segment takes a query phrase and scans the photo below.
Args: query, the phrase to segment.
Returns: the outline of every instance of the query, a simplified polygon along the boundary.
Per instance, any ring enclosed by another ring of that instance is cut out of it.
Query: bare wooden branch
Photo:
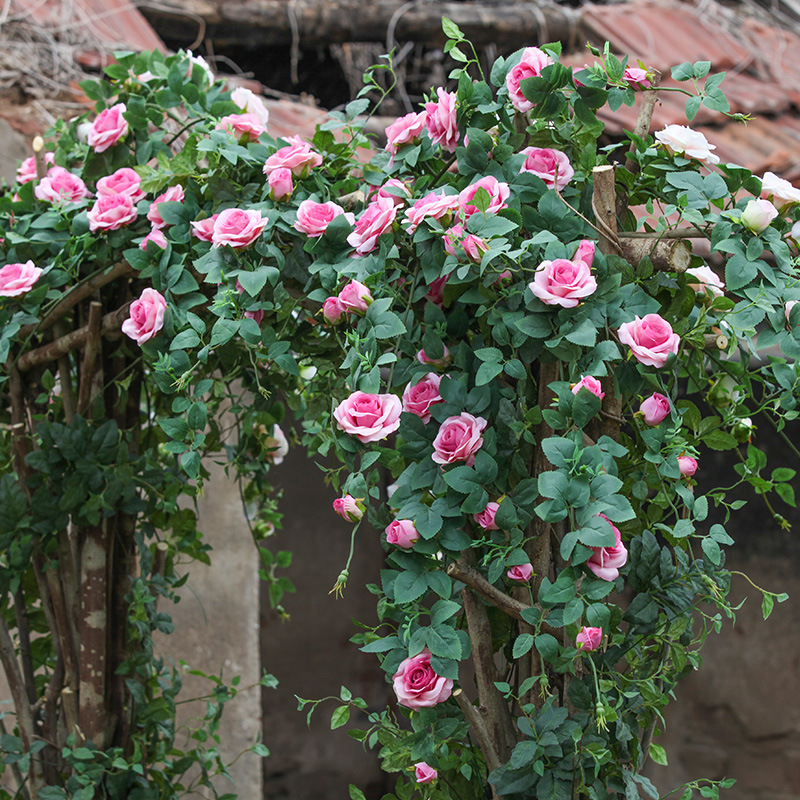
[[[474,705],[464,693],[462,689],[457,688],[452,695],[465,717],[481,751],[487,760],[487,768],[492,771],[502,765],[496,758],[487,730],[484,717],[479,708]],[[490,784],[493,800],[497,800],[498,796],[495,787]]]
[[[689,267],[691,262],[692,248],[685,239],[674,239],[670,240],[640,237],[630,237],[624,234],[619,240],[621,255],[635,267],[643,258],[648,257],[656,270],[684,273]]]
[[[46,159],[44,149],[44,139],[40,136],[36,135],[32,142],[32,148],[34,152],[34,158],[37,180],[40,181],[45,177],[47,170]]]
[[[102,304],[98,301],[91,301],[89,309],[86,343],[83,360],[81,366],[77,408],[79,414],[84,414],[90,403],[94,380],[96,363],[101,341]]]
[[[682,226],[680,227],[667,229],[662,231],[646,231],[624,232],[623,238],[632,239],[682,239],[709,238],[711,234],[695,226]]]
[[[657,88],[661,77],[660,73],[656,71],[652,80],[650,88],[645,90],[640,106],[636,124],[633,133],[638,139],[644,139],[647,135],[650,129],[653,114],[656,103],[658,99],[658,92]],[[631,172],[638,172],[639,168],[638,164],[629,156],[636,151],[636,145],[633,141],[628,151],[629,155],[626,160],[625,164],[625,168]]]
[[[26,604],[22,589],[18,587],[13,596],[17,626],[17,632],[19,637],[21,665],[28,701],[32,705],[36,702],[37,696],[31,648],[30,629]]]
[[[593,178],[593,192],[592,205],[597,225],[600,232],[600,248],[603,253],[615,252],[621,254],[621,248],[618,236],[615,178],[614,173],[614,167],[610,165],[602,165],[594,168],[592,172]]]
[[[728,347],[729,339],[725,334],[719,333],[704,334],[705,349],[715,349],[724,350]]]

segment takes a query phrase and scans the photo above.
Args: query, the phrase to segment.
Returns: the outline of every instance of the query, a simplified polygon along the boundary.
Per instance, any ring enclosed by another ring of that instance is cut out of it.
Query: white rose
[[[778,216],[778,210],[770,201],[763,199],[754,199],[749,201],[741,216],[740,221],[747,229],[756,234],[760,233],[766,229],[774,218]]]
[[[761,198],[769,200],[779,209],[793,204],[800,203],[800,189],[795,188],[789,181],[783,179],[771,172],[765,172],[762,181]]]
[[[231,101],[246,113],[251,113],[256,115],[265,127],[267,126],[269,117],[269,112],[260,97],[250,90],[244,87],[237,87],[231,94]]]
[[[697,283],[692,283],[688,284],[691,288],[700,293],[707,292],[716,297],[723,296],[725,285],[721,278],[707,265],[699,267],[687,269],[685,273],[697,279]]]
[[[664,145],[670,153],[680,155],[710,164],[719,164],[719,157],[710,152],[717,147],[709,143],[703,134],[686,126],[673,124],[665,127],[665,129],[656,133],[655,138],[658,142]]]

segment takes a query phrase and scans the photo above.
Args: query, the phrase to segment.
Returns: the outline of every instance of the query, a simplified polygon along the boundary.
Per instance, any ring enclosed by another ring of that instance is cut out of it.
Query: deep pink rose
[[[517,565],[508,570],[506,574],[508,579],[520,582],[526,583],[530,581],[533,574],[533,568],[531,563],[524,563],[526,564]]]
[[[576,637],[576,646],[579,650],[588,651],[596,650],[602,642],[603,634],[603,629],[598,627],[591,627],[583,626]]]
[[[453,680],[437,675],[430,666],[431,652],[426,648],[419,655],[403,660],[393,678],[393,685],[399,704],[414,710],[434,706],[448,699],[452,692]]]
[[[351,494],[346,494],[342,497],[336,498],[333,502],[333,510],[346,521],[354,523],[362,519],[365,509],[363,502],[354,498]]]
[[[425,123],[431,141],[435,144],[440,144],[445,151],[454,152],[458,141],[458,133],[456,119],[456,93],[447,91],[439,86],[437,90],[438,101],[425,103]]]
[[[34,187],[34,194],[37,199],[55,204],[59,204],[79,201],[91,195],[82,179],[78,176],[61,167],[54,166],[48,170],[47,175]]]
[[[365,314],[369,305],[373,302],[373,298],[368,287],[358,281],[352,280],[339,292],[338,299],[341,308],[347,313],[355,313],[359,315]]]
[[[551,189],[556,188],[561,192],[574,175],[574,171],[566,154],[556,149],[549,148],[527,147],[520,152],[527,156],[525,161],[520,168],[520,172],[530,172],[543,180],[547,187]]]
[[[138,215],[135,205],[129,196],[120,194],[114,195],[103,195],[99,196],[92,207],[87,213],[90,229],[93,233],[99,230],[116,230],[135,221]]]
[[[312,168],[320,166],[323,160],[321,155],[315,151],[309,143],[302,140],[298,135],[285,139],[293,144],[291,144],[279,149],[266,160],[263,169],[264,174],[268,176],[275,170],[281,168],[288,168],[295,177],[304,178],[308,176]]]
[[[589,569],[598,577],[607,581],[613,581],[619,576],[619,568],[627,564],[628,552],[621,540],[621,533],[605,515],[601,514],[599,516],[606,520],[613,530],[615,537],[615,545],[611,547],[593,547],[593,554],[586,563]]]
[[[426,123],[426,111],[417,113],[413,112],[400,117],[388,126],[385,131],[387,139],[385,150],[393,156],[397,153],[399,147],[417,142],[425,129]]]
[[[419,762],[414,765],[416,782],[420,784],[430,783],[434,781],[438,778],[438,771],[425,762]]]
[[[477,417],[463,411],[460,415],[447,418],[441,425],[433,444],[434,451],[431,457],[434,462],[442,465],[460,462],[465,462],[467,466],[473,466],[475,459],[475,455],[483,444],[482,431],[487,427],[487,421],[481,417]]]
[[[342,207],[332,201],[321,203],[308,199],[301,202],[298,208],[296,220],[293,227],[311,238],[316,238],[322,235],[331,221],[336,217],[345,213]]]
[[[570,388],[573,394],[577,395],[581,388],[584,388],[591,393],[601,399],[605,397],[600,381],[596,378],[592,376],[581,376],[580,380]]]
[[[457,224],[450,227],[445,233],[443,241],[445,251],[450,255],[460,258],[461,254],[457,247],[461,248],[468,259],[476,263],[480,263],[484,254],[488,251],[489,245],[481,238],[474,234],[465,234],[464,226]]]
[[[400,398],[392,394],[368,394],[361,391],[356,391],[338,405],[334,411],[333,415],[340,430],[355,436],[364,444],[384,439],[399,428],[402,406]]]
[[[159,204],[163,202],[184,202],[184,188],[179,184],[170,187],[153,201],[147,214],[147,218],[155,228],[162,228],[168,224],[163,220],[159,211]]]
[[[139,245],[142,250],[146,250],[149,242],[152,242],[159,247],[163,249],[167,247],[167,241],[163,232],[160,228],[154,227],[151,230]]]
[[[213,236],[213,230],[217,219],[219,215],[215,213],[214,215],[205,219],[197,221],[192,221],[190,224],[192,228],[192,235],[201,240],[207,242],[212,242]]]
[[[589,267],[584,261],[573,261],[559,258],[552,261],[543,261],[539,266],[535,274],[534,281],[529,284],[529,288],[536,297],[546,304],[551,305],[558,305],[568,308],[574,308],[579,304],[580,300],[594,293],[597,288],[596,280],[592,275]]]
[[[27,293],[41,277],[43,269],[36,267],[30,259],[24,263],[12,263],[4,265],[0,270],[0,297],[15,297]]]
[[[419,539],[419,534],[416,529],[414,521],[406,519],[396,519],[387,526],[385,530],[387,542],[396,546],[402,549],[411,549],[416,541]]]
[[[93,122],[87,136],[87,144],[100,154],[115,144],[127,134],[129,127],[127,120],[123,116],[126,111],[125,103],[119,103],[110,108],[103,110]]]
[[[506,77],[506,85],[512,105],[518,111],[525,113],[533,108],[533,103],[526,99],[519,88],[522,80],[533,77],[539,77],[544,68],[554,63],[553,58],[537,47],[527,47],[523,52],[521,61],[509,71]]]
[[[483,511],[473,515],[473,518],[478,525],[485,530],[499,530],[499,526],[497,525],[495,520],[497,512],[499,508],[499,504],[495,502],[491,501],[487,505]]]
[[[445,344],[443,347],[443,355],[439,358],[433,358],[426,355],[424,349],[419,350],[416,357],[419,363],[440,368],[446,367],[451,362],[451,355],[449,350]]]
[[[37,177],[36,161],[34,156],[30,156],[22,161],[16,173],[17,181],[20,184],[24,184],[36,179]],[[54,166],[54,153],[49,151],[44,154],[45,167]]]
[[[335,325],[342,321],[342,318],[345,312],[338,297],[329,297],[324,301],[322,310],[323,316],[326,322],[329,324]]]
[[[141,190],[141,178],[135,170],[128,167],[124,167],[119,169],[110,175],[98,179],[96,186],[97,194],[102,195],[123,194],[129,196],[135,205],[147,195]]]
[[[394,202],[396,198],[385,196],[377,196],[367,207],[356,222],[354,230],[346,239],[359,255],[363,255],[375,249],[377,245],[377,241],[380,236],[391,229],[398,211],[398,205]]]
[[[680,474],[685,477],[690,477],[694,475],[698,468],[698,461],[693,457],[682,455],[677,458]]]
[[[594,241],[585,239],[582,239],[572,259],[574,261],[582,261],[590,267],[592,266],[595,253],[596,246]]]
[[[459,195],[448,195],[442,191],[431,192],[417,201],[404,214],[409,223],[406,227],[407,232],[412,234],[426,217],[439,220],[446,216],[459,207],[460,203]]]
[[[635,317],[634,321],[622,324],[619,329],[618,334],[620,342],[628,345],[635,358],[642,364],[658,367],[664,367],[670,353],[677,353],[680,345],[680,337],[674,333],[670,324],[658,314],[647,314],[644,318]]]
[[[473,183],[459,193],[459,204],[466,219],[478,211],[478,207],[470,203],[479,189],[483,189],[489,194],[489,204],[485,213],[495,213],[508,206],[506,202],[510,193],[510,189],[507,183],[501,182],[492,176],[486,176]]]
[[[650,397],[646,398],[641,404],[639,410],[643,415],[645,423],[650,426],[657,426],[670,414],[671,406],[669,399],[661,393],[653,393]]]
[[[414,384],[410,383],[405,387],[402,398],[403,411],[416,415],[425,423],[429,422],[431,418],[431,406],[444,401],[439,392],[439,388],[442,377],[434,373],[428,373],[423,379]]]
[[[643,89],[648,88],[653,84],[648,75],[647,70],[639,67],[626,67],[623,76],[623,80],[629,84],[634,89]]]
[[[263,218],[258,210],[246,210],[238,208],[229,208],[219,213],[215,222],[212,234],[212,246],[217,247],[228,245],[236,249],[245,248],[256,242],[261,235],[268,222],[268,218]]]
[[[283,167],[273,170],[268,177],[268,184],[270,188],[270,196],[276,203],[292,195],[293,187],[292,173],[290,169]]]
[[[425,298],[436,305],[441,307],[443,303],[443,294],[446,283],[449,278],[451,273],[449,273],[436,279],[429,285]]]
[[[134,340],[140,345],[147,341],[157,334],[163,326],[165,310],[167,306],[165,298],[156,290],[151,288],[145,288],[138,299],[131,304],[129,312],[129,319],[125,320],[121,326],[122,332]]]
[[[240,114],[230,114],[221,118],[219,123],[215,126],[215,130],[226,130],[237,138],[240,139],[245,136],[252,142],[258,141],[260,135],[266,132],[266,127],[261,121],[257,115],[252,113],[244,113]]]

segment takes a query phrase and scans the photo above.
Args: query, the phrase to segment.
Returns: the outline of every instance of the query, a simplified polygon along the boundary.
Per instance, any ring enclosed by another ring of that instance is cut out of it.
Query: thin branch
[[[77,409],[79,414],[84,414],[90,403],[95,374],[97,357],[100,347],[101,326],[102,318],[102,304],[98,301],[91,301],[89,309],[86,343],[83,361],[81,366],[79,387]]]
[[[640,107],[636,125],[633,132],[634,136],[640,139],[644,139],[649,132],[652,121],[655,106],[658,100],[658,85],[661,77],[660,73],[656,71],[652,80],[651,85],[645,92]],[[636,144],[635,141],[631,143],[625,163],[625,168],[632,173],[638,172],[639,168],[638,163],[630,157],[636,152]]]

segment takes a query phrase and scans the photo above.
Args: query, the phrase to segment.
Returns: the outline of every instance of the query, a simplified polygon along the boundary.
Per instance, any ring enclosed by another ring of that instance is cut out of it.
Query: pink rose
[[[378,238],[384,233],[390,230],[394,222],[398,209],[393,197],[384,197],[378,196],[369,204],[356,222],[354,231],[347,238],[347,242],[355,249],[357,254],[362,255],[370,252],[376,248]]]
[[[22,161],[16,173],[17,181],[21,185],[37,179],[37,174],[36,161],[34,156],[30,156]],[[54,153],[49,151],[44,154],[45,165],[50,166],[54,165]]]
[[[419,762],[414,765],[416,782],[420,784],[430,783],[434,781],[438,778],[438,771],[425,762]]]
[[[397,206],[402,205],[411,195],[410,191],[407,185],[398,179],[393,178],[386,181],[383,185],[378,188],[376,195],[377,197],[388,198]],[[395,190],[394,194],[387,190]],[[400,194],[397,193],[399,190]]]
[[[501,182],[492,176],[487,176],[473,183],[459,193],[459,204],[466,219],[478,211],[478,207],[470,203],[479,189],[484,189],[489,195],[489,204],[485,213],[496,213],[507,206],[506,201],[511,193],[508,183]]]
[[[263,437],[261,443],[265,453],[265,458],[274,465],[280,465],[289,451],[289,443],[282,429],[276,424],[274,424],[271,434]]]
[[[538,47],[528,47],[524,49],[520,63],[511,69],[506,76],[506,85],[512,105],[516,110],[524,113],[531,110],[534,104],[525,98],[520,88],[521,81],[527,78],[539,77],[544,68],[554,63],[553,59]]]
[[[460,258],[462,254],[455,248],[460,247],[468,259],[476,263],[480,263],[484,254],[488,251],[489,245],[482,239],[474,234],[466,234],[462,225],[457,224],[450,227],[445,233],[443,241],[445,251],[450,255]]]
[[[473,466],[475,459],[475,455],[483,444],[482,431],[487,427],[487,421],[481,417],[476,417],[463,411],[460,415],[447,418],[442,424],[433,442],[434,451],[431,457],[433,461],[442,465],[464,461],[467,466]]]
[[[207,242],[212,242],[213,238],[213,230],[219,214],[214,214],[214,215],[205,219],[197,221],[192,221],[190,224],[192,228],[192,235],[201,240]]]
[[[373,302],[373,298],[368,287],[358,281],[352,280],[339,292],[338,299],[339,303],[344,312],[349,313],[355,313],[359,315],[365,314],[369,305]]]
[[[657,142],[663,145],[670,154],[675,154],[694,159],[709,164],[719,164],[719,157],[710,152],[717,147],[710,144],[704,135],[685,126],[674,124],[670,124],[654,135]]]
[[[566,154],[556,149],[548,148],[529,147],[522,150],[522,154],[526,155],[526,159],[520,168],[520,172],[530,172],[543,180],[547,187],[551,189],[556,188],[561,192],[574,175],[574,171]]]
[[[103,195],[99,196],[92,207],[87,213],[90,230],[94,232],[101,230],[116,230],[137,220],[138,213],[130,197],[126,195],[117,194],[115,195]]]
[[[212,234],[212,246],[217,247],[228,245],[236,249],[245,248],[256,242],[261,235],[268,222],[268,218],[263,218],[258,210],[246,210],[238,208],[229,208],[219,213],[215,222]]]
[[[34,194],[37,199],[55,204],[77,202],[91,195],[82,179],[76,175],[61,167],[54,166],[48,170],[47,175],[34,187]]]
[[[163,232],[160,228],[154,227],[151,230],[139,245],[141,249],[146,251],[148,243],[152,242],[159,247],[163,249],[167,247],[167,241]]]
[[[400,117],[385,129],[387,141],[385,149],[393,158],[400,147],[417,142],[425,129],[426,123],[426,111],[417,113],[413,112]]]
[[[392,394],[368,394],[360,391],[356,391],[338,405],[334,411],[333,415],[340,430],[355,436],[364,444],[384,439],[399,428],[402,406],[400,398]]]
[[[615,537],[615,544],[611,547],[593,547],[593,553],[586,563],[588,567],[595,575],[603,580],[612,581],[619,576],[619,568],[627,564],[628,552],[621,540],[621,533],[605,515],[599,513],[599,516],[606,520],[613,529]]]
[[[415,384],[409,383],[405,388],[402,398],[403,411],[416,415],[426,424],[431,420],[431,406],[444,401],[439,392],[439,388],[442,377],[434,373],[428,373],[423,379]]]
[[[403,660],[393,678],[393,685],[399,704],[414,710],[433,706],[448,699],[452,693],[453,680],[437,675],[430,666],[431,652],[426,648],[419,655]]]
[[[689,283],[688,286],[698,293],[711,295],[715,297],[724,296],[725,284],[712,268],[706,265],[700,267],[690,268],[686,270],[686,274],[691,276],[697,279],[697,283]]]
[[[444,190],[431,192],[414,203],[412,207],[406,210],[405,216],[409,223],[406,227],[407,232],[412,234],[426,217],[439,220],[446,216],[460,206],[459,195],[452,195],[444,194]]]
[[[184,188],[179,184],[170,187],[153,201],[147,214],[147,218],[155,228],[162,228],[168,224],[163,220],[159,211],[159,204],[163,202],[184,202]]]
[[[645,423],[650,426],[654,427],[660,424],[669,414],[671,410],[671,405],[669,399],[661,393],[653,393],[650,397],[646,398],[641,404],[639,410],[643,415]]]
[[[338,297],[328,297],[323,304],[322,312],[325,320],[328,324],[335,325],[340,323],[345,312]]]
[[[754,234],[758,234],[764,231],[779,214],[778,210],[769,200],[763,199],[752,199],[747,204],[741,215],[740,220],[741,224]]]
[[[596,378],[592,376],[582,376],[576,384],[572,385],[571,390],[576,396],[582,387],[600,399],[604,398],[605,394],[602,390],[601,382]]]
[[[588,651],[596,650],[602,642],[603,634],[603,629],[598,627],[591,627],[583,626],[576,637],[576,646],[579,650]]]
[[[231,93],[231,101],[246,113],[255,115],[259,120],[262,126],[266,129],[269,118],[269,112],[260,96],[245,87],[237,87]]]
[[[582,261],[590,267],[592,266],[596,247],[595,242],[587,239],[582,239],[572,259],[574,261]]]
[[[157,334],[163,326],[165,310],[167,306],[165,298],[156,290],[151,288],[145,288],[138,299],[131,304],[129,312],[129,318],[123,322],[121,328],[123,333],[133,339],[140,345],[147,341]]]
[[[268,177],[268,184],[270,188],[270,196],[276,203],[292,195],[293,189],[292,173],[290,169],[283,167],[273,170]]]
[[[124,167],[119,169],[110,175],[98,179],[96,186],[97,194],[102,195],[123,194],[129,196],[135,205],[147,195],[141,190],[141,178],[135,170],[128,167]]]
[[[295,177],[304,178],[308,176],[312,168],[320,166],[323,161],[322,156],[314,150],[309,143],[302,140],[296,135],[285,140],[293,143],[278,150],[266,160],[263,169],[264,174],[268,176],[275,170],[281,168],[288,168]]]
[[[244,312],[244,317],[248,319],[252,319],[260,326],[263,320],[265,311],[262,308],[257,310],[249,310]]]
[[[627,83],[634,89],[644,89],[652,86],[652,82],[649,77],[647,70],[640,67],[626,67],[623,76],[623,80]]]
[[[125,103],[119,103],[110,108],[103,110],[92,123],[87,135],[87,143],[97,153],[102,153],[120,140],[128,133],[129,127],[127,120],[123,116],[127,109]]]
[[[619,329],[618,334],[620,342],[628,345],[635,358],[642,364],[658,367],[664,367],[670,353],[677,353],[680,345],[680,337],[674,333],[670,324],[658,314],[647,314],[644,318],[635,317],[634,321],[622,324]]]
[[[455,151],[458,139],[458,133],[456,119],[456,93],[447,91],[440,87],[437,90],[438,101],[425,103],[425,124],[431,141],[435,144],[440,144],[444,150],[451,152]]]
[[[529,284],[529,288],[536,297],[546,304],[551,305],[558,305],[568,308],[574,308],[579,304],[580,300],[594,293],[597,288],[596,280],[592,275],[589,267],[584,261],[572,261],[565,259],[556,259],[552,261],[543,261],[539,266],[535,274],[534,281]]]
[[[530,581],[533,574],[533,568],[531,563],[524,563],[526,564],[517,565],[508,570],[506,574],[508,579],[520,582],[526,583]]]
[[[345,494],[343,497],[337,498],[333,501],[333,510],[346,521],[354,523],[362,519],[365,509],[363,502],[355,498],[349,494]]]
[[[260,135],[266,132],[266,127],[256,114],[248,113],[241,114],[230,114],[222,117],[215,127],[215,130],[223,130],[227,131],[239,139],[246,136],[249,141],[258,141]]]
[[[345,214],[344,209],[334,202],[319,203],[308,199],[300,203],[297,212],[297,217],[293,227],[311,238],[316,238],[322,235],[331,221],[339,215]]]
[[[385,530],[387,542],[396,546],[402,549],[411,549],[416,541],[419,539],[419,534],[416,529],[415,524],[412,520],[404,519],[396,519],[387,526]]]
[[[27,293],[41,277],[43,269],[36,267],[30,259],[24,263],[9,263],[0,268],[0,297],[15,297]]]
[[[446,345],[443,345],[443,355],[439,358],[434,358],[427,356],[424,349],[419,350],[416,357],[419,363],[440,368],[446,367],[451,362],[451,355],[449,350]]]
[[[761,198],[769,200],[779,209],[800,203],[800,189],[795,188],[790,182],[778,176],[771,172],[765,172],[762,181]]]
[[[451,273],[449,273],[436,279],[429,285],[425,298],[436,305],[441,307],[443,303],[443,294],[446,283],[449,278]]]
[[[478,525],[485,530],[499,530],[499,526],[497,525],[495,520],[497,512],[499,508],[499,504],[495,502],[489,502],[483,511],[473,515],[473,518]]]
[[[697,459],[686,455],[682,455],[677,458],[680,474],[685,477],[690,477],[695,474],[699,466]]]

